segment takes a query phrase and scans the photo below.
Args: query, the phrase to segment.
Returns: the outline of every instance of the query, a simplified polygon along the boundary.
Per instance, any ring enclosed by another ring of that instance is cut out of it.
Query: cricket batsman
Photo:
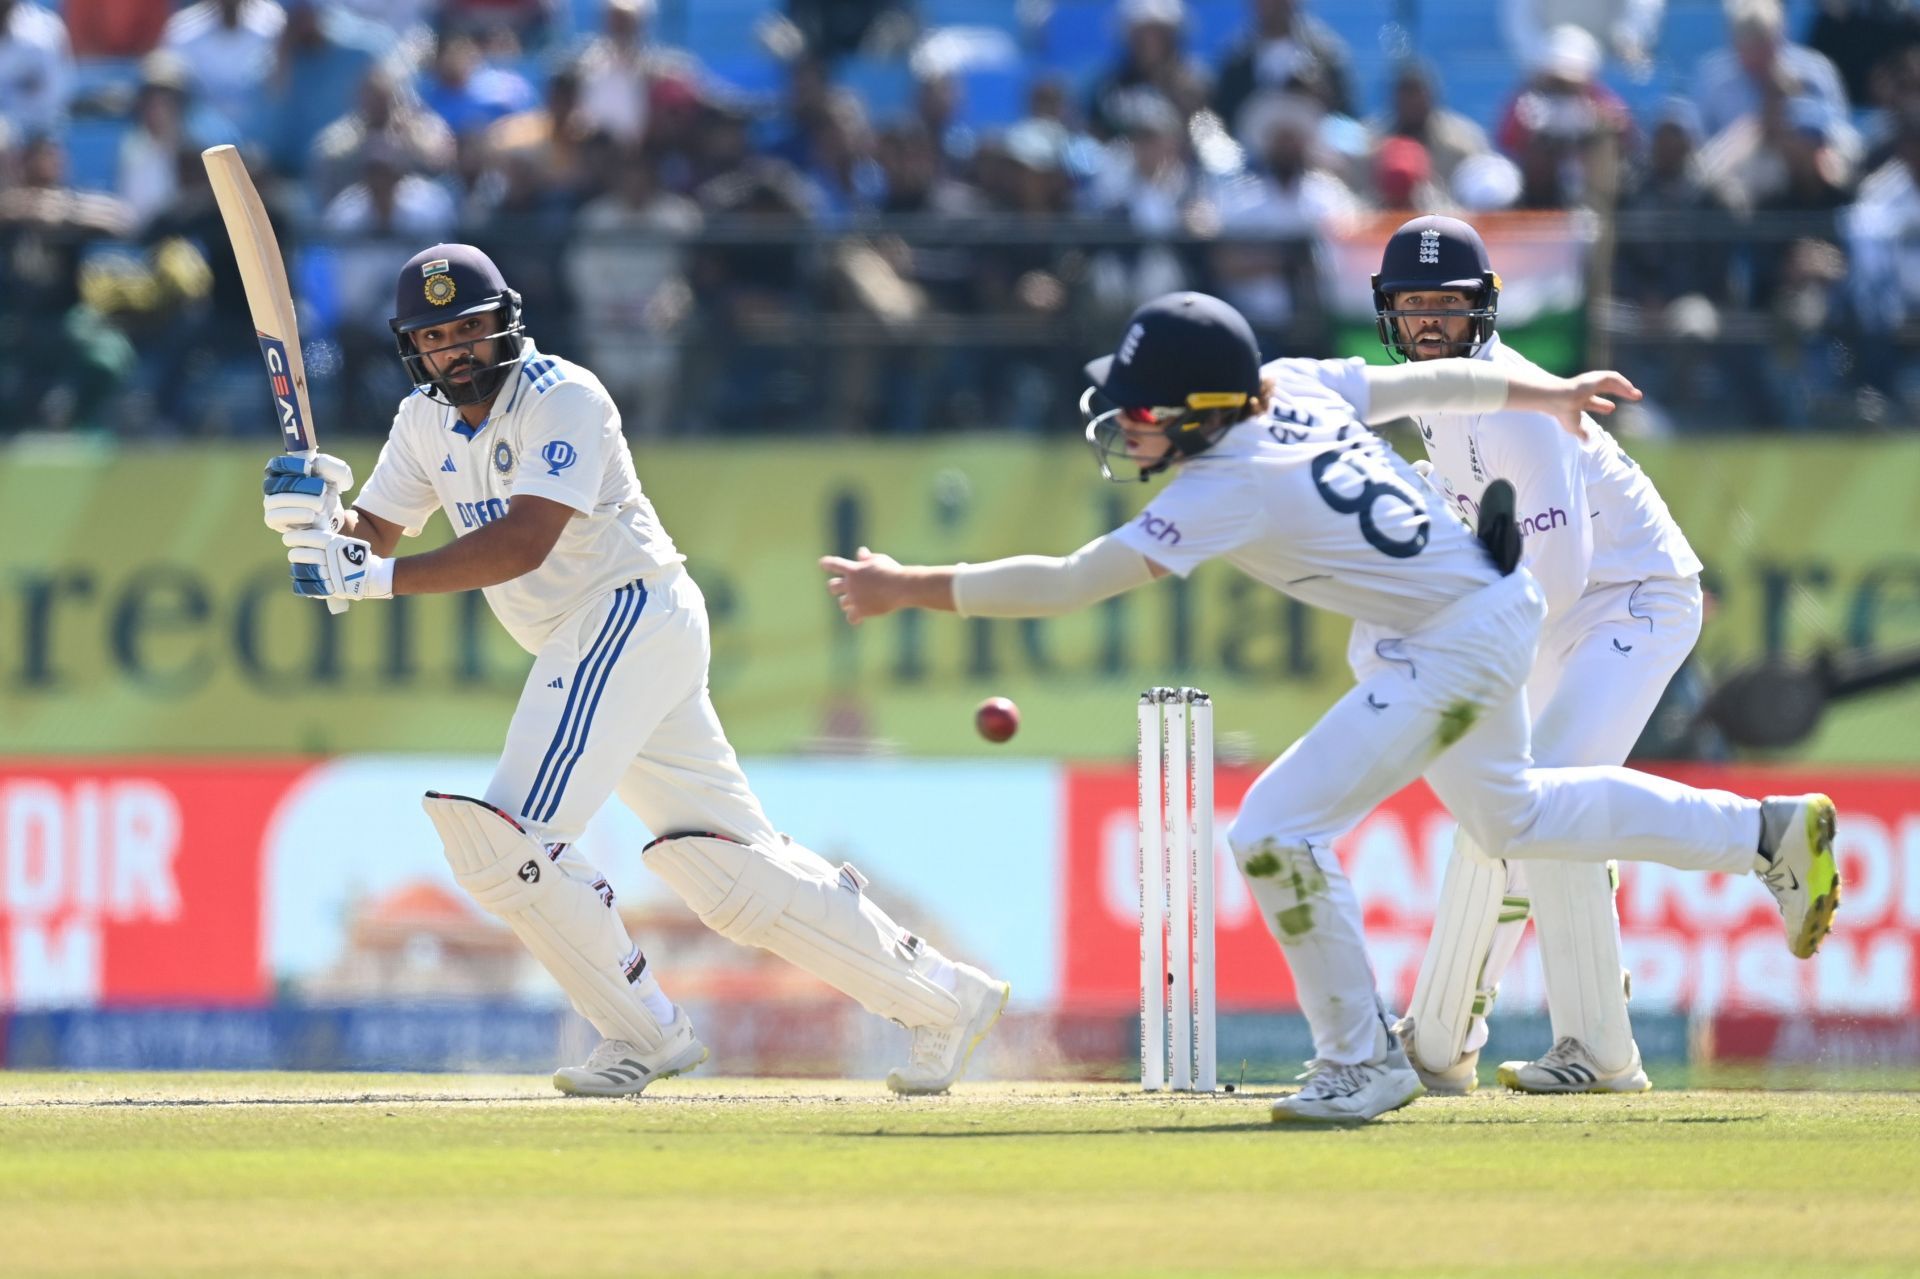
[[[1541,767],[1623,764],[1670,680],[1697,641],[1702,621],[1701,564],[1651,481],[1596,422],[1579,440],[1546,414],[1509,409],[1485,413],[1419,413],[1414,415],[1431,464],[1426,476],[1446,504],[1472,524],[1489,481],[1506,478],[1517,492],[1525,562],[1544,594],[1548,617],[1527,686],[1535,763]],[[1637,1092],[1651,1088],[1630,1026],[1611,868],[1594,863],[1493,861],[1462,831],[1445,874],[1435,924],[1404,1029],[1412,1062],[1431,1091],[1462,1094],[1475,1088],[1488,1008],[1533,914],[1555,1041],[1544,1057],[1501,1064],[1497,1077],[1510,1088],[1534,1093]],[[1389,239],[1373,284],[1379,338],[1396,360],[1467,360],[1499,368],[1537,369],[1500,339],[1496,324],[1501,283],[1480,236],[1465,221],[1427,215],[1407,222]]]
[[[643,859],[715,932],[781,956],[912,1031],[911,1061],[888,1074],[888,1087],[909,1094],[945,1092],[1007,1003],[1008,984],[950,959],[888,916],[852,865],[835,866],[774,828],[749,786],[708,697],[709,627],[703,597],[639,483],[614,402],[588,368],[539,350],[523,324],[520,298],[486,255],[468,244],[435,244],[400,269],[391,328],[415,390],[401,403],[373,471],[348,507],[341,502],[354,477],[340,458],[274,457],[265,470],[265,521],[284,537],[296,593],[368,603],[402,595],[481,590],[499,622],[534,658],[491,781],[480,798],[429,792],[423,801],[457,881],[483,907],[506,922],[603,1038],[584,1065],[557,1070],[555,1087],[572,1094],[638,1094],[656,1079],[694,1069],[709,1053],[623,926],[606,881],[573,847],[588,820],[615,791],[655,835]],[[434,510],[445,512],[458,537],[433,552],[395,557],[400,537],[418,535]]]

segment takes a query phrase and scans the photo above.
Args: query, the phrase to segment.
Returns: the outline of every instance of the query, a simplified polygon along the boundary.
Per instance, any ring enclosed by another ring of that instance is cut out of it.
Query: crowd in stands
[[[244,296],[198,156],[206,145],[242,145],[292,260],[310,369],[329,432],[382,432],[405,382],[387,325],[396,265],[424,244],[459,237],[486,248],[525,297],[527,324],[546,350],[587,361],[614,392],[634,433],[1071,427],[1080,364],[1140,299],[1180,286],[1219,292],[1250,315],[1272,354],[1330,354],[1340,347],[1327,245],[1361,219],[1443,211],[1475,220],[1558,214],[1581,293],[1583,349],[1633,373],[1650,390],[1645,429],[1910,427],[1920,411],[1920,6],[1904,0],[1355,0],[196,0],[0,0],[0,434],[38,427],[163,436],[258,432],[264,404]]]

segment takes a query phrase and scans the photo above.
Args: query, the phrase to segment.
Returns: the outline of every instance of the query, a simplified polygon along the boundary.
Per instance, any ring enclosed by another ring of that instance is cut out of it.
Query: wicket
[[[1141,1083],[1143,1090],[1214,1092],[1217,1074],[1215,1026],[1215,896],[1213,850],[1213,708],[1209,695],[1199,689],[1159,687],[1141,693],[1138,705],[1138,754],[1141,929]]]

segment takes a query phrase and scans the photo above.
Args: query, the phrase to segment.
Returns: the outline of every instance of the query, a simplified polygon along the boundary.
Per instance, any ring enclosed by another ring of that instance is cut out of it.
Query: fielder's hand
[[[1604,416],[1614,411],[1617,399],[1636,401],[1643,397],[1641,393],[1623,374],[1609,370],[1584,373],[1565,381],[1565,388],[1558,397],[1558,403],[1548,410],[1558,418],[1563,428],[1580,440],[1588,439],[1589,431],[1581,415],[1588,413]]]
[[[905,589],[907,576],[901,565],[889,555],[872,553],[867,547],[860,547],[854,560],[826,555],[819,560],[821,568],[830,574],[827,585],[847,620],[854,624],[895,611],[907,602]]]
[[[294,592],[303,596],[351,601],[392,598],[393,561],[373,554],[367,542],[322,529],[298,529],[283,533],[282,542],[287,546]]]
[[[337,529],[342,511],[341,494],[352,487],[354,478],[349,465],[343,459],[319,453],[309,460],[297,455],[289,454],[272,458],[266,466],[263,486],[264,523],[280,535],[299,529]]]

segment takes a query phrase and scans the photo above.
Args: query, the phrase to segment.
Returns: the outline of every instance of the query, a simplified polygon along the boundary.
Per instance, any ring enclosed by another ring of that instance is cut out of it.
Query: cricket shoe
[[[1479,1084],[1477,1073],[1479,1049],[1464,1054],[1449,1067],[1442,1071],[1432,1071],[1422,1063],[1414,1046],[1414,1020],[1406,1016],[1395,1023],[1393,1029],[1403,1045],[1409,1063],[1428,1093],[1438,1096],[1463,1096],[1475,1091]]]
[[[1382,1055],[1369,1062],[1346,1064],[1315,1059],[1309,1062],[1301,1090],[1274,1103],[1271,1110],[1272,1122],[1361,1123],[1410,1104],[1426,1091],[1396,1035],[1384,1032],[1385,1048]]]
[[[1779,903],[1792,954],[1803,959],[1812,957],[1829,930],[1841,898],[1841,884],[1833,849],[1837,815],[1833,802],[1822,793],[1793,797],[1771,797],[1761,801],[1761,834],[1755,871]]]
[[[944,1094],[961,1075],[972,1053],[999,1018],[1010,996],[1010,986],[970,965],[954,964],[960,1009],[955,1021],[943,1026],[913,1027],[909,1064],[890,1070],[885,1082],[891,1091],[904,1095]]]
[[[695,1037],[687,1014],[681,1009],[666,1030],[665,1043],[657,1050],[649,1054],[630,1041],[611,1039],[602,1041],[582,1066],[558,1068],[553,1076],[554,1087],[565,1094],[589,1096],[640,1095],[653,1081],[691,1071],[708,1059],[708,1048]]]
[[[1637,1044],[1627,1065],[1618,1071],[1603,1072],[1580,1039],[1569,1036],[1560,1038],[1545,1055],[1533,1061],[1507,1061],[1498,1066],[1497,1077],[1502,1084],[1514,1091],[1536,1094],[1595,1093],[1639,1093],[1649,1091],[1653,1086],[1643,1067]]]

